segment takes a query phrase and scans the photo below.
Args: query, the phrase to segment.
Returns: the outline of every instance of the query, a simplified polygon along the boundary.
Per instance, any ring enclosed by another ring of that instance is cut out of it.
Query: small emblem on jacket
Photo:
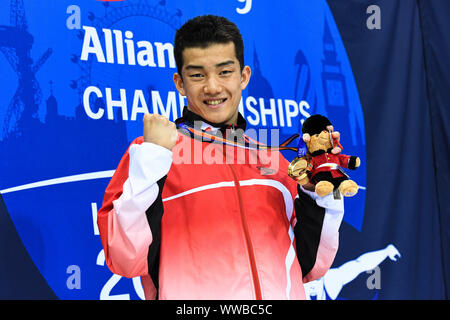
[[[273,168],[267,167],[257,166],[257,167],[259,170],[262,176],[263,175],[271,175],[276,173],[276,170],[272,169]]]

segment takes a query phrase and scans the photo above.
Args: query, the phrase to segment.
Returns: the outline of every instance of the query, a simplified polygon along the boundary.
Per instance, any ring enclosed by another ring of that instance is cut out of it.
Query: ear
[[[180,74],[176,73],[173,76],[173,80],[177,90],[182,96],[186,96],[183,80]]]
[[[309,142],[311,137],[310,136],[308,133],[304,133],[302,137],[304,142],[306,143]]]
[[[244,90],[247,86],[249,82],[251,75],[251,70],[249,66],[244,66],[244,67],[241,73],[241,90]]]

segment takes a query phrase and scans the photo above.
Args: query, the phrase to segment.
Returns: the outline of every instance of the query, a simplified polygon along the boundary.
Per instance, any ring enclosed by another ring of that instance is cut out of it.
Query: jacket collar
[[[210,122],[204,119],[200,116],[191,111],[186,107],[184,107],[182,117],[177,119],[174,123],[178,124],[182,122],[189,126],[194,127],[194,123],[198,121],[202,122],[201,128],[206,127],[202,124],[206,124],[212,127],[212,129],[216,129],[220,130],[222,134],[225,134],[227,129],[232,131],[238,129],[242,129],[242,131],[245,131],[247,122],[239,112],[237,122],[238,123],[229,125],[225,124],[219,124]]]

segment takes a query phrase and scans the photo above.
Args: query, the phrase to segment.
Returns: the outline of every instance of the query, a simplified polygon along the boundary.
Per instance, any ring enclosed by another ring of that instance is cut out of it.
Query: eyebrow
[[[218,68],[229,65],[235,64],[236,63],[232,60],[228,60],[223,62],[222,62],[215,65],[216,68]],[[200,65],[190,65],[192,64],[185,66],[185,70],[198,69],[204,69],[204,67]]]
[[[221,67],[234,64],[236,63],[232,60],[228,60],[223,62],[222,62],[218,64],[216,64],[216,67]]]

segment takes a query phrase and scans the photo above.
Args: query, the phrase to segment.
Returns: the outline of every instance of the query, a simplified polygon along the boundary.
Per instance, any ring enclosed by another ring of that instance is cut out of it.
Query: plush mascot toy
[[[359,157],[340,154],[333,154],[331,151],[335,148],[339,148],[337,151],[342,148],[337,147],[338,141],[334,141],[327,127],[332,125],[330,121],[325,116],[319,115],[313,115],[305,120],[302,127],[302,138],[308,151],[304,157],[294,159],[291,163],[289,170],[289,175],[295,179],[300,185],[304,185],[310,182],[315,185],[315,192],[322,197],[327,195],[338,188],[342,195],[349,197],[354,196],[358,190],[358,186],[354,181],[350,180],[341,168],[342,167],[354,170],[361,165]]]

